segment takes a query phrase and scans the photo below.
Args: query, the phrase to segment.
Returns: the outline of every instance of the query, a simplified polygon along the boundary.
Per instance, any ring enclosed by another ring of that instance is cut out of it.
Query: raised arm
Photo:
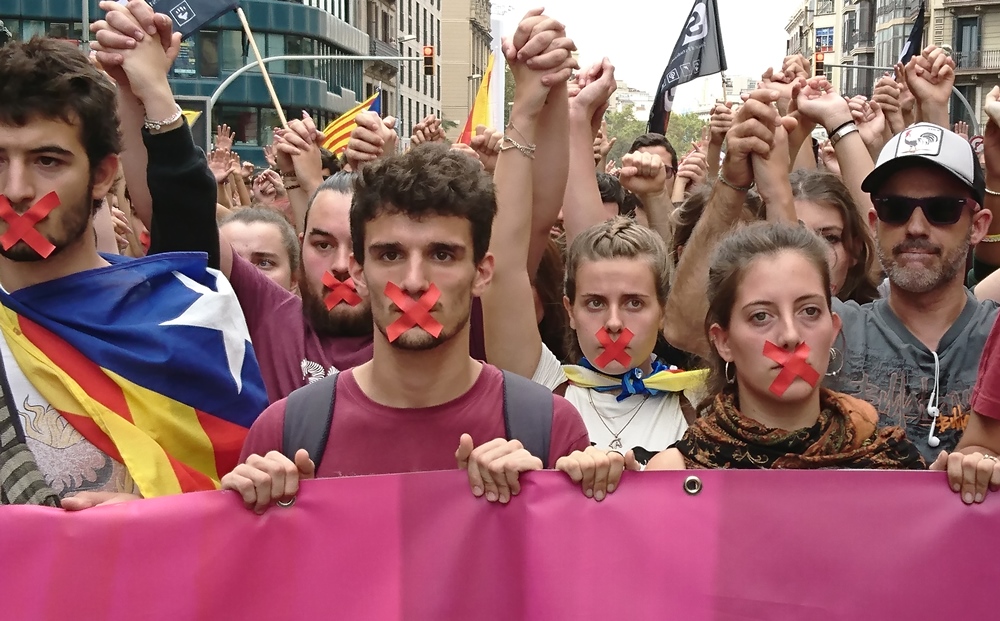
[[[529,250],[528,265],[529,275],[535,275],[547,246],[552,226],[556,223],[566,192],[569,173],[569,102],[566,79],[552,83],[544,105],[539,115],[536,133],[537,147],[533,164],[533,172],[531,241]]]
[[[582,230],[606,220],[595,175],[593,155],[593,140],[608,104],[608,99],[615,90],[614,66],[606,58],[578,75],[577,82],[581,89],[569,102],[569,177],[563,203],[564,225],[568,246]]]
[[[149,214],[151,242],[150,254],[168,251],[200,251],[208,253],[210,266],[221,266],[228,276],[227,262],[232,256],[227,252],[221,252],[216,219],[216,185],[203,152],[196,148],[183,116],[154,130],[144,130],[131,124],[122,126],[123,133],[143,131],[140,139],[145,145],[148,163],[144,178],[125,177],[131,194],[135,186],[148,187],[153,211]],[[112,69],[122,95],[127,100],[132,97],[144,106],[146,119],[163,121],[174,117],[179,110],[167,80],[167,73],[180,45],[179,34],[169,34],[169,29],[161,29],[158,35],[142,34],[143,28],[169,22],[169,17],[154,14],[150,6],[140,0],[132,0],[127,7],[114,2],[101,2],[101,8],[107,12],[106,19],[93,24],[98,39],[93,46],[102,65]],[[168,40],[165,48],[160,39]],[[128,142],[136,143],[134,135]]]
[[[311,117],[303,112],[303,119],[290,121],[287,129],[276,129],[274,149],[278,167],[281,172],[291,205],[293,220],[297,233],[303,234],[305,217],[309,198],[323,182],[322,169],[322,159],[318,141],[320,135]]]
[[[798,111],[810,119],[824,126],[831,138],[840,168],[842,179],[849,189],[863,220],[868,222],[868,214],[872,207],[869,195],[860,188],[864,178],[873,170],[874,165],[863,139],[854,122],[848,103],[835,90],[825,78],[812,78],[802,87],[796,101]],[[842,132],[839,138],[834,135],[838,131]]]
[[[920,55],[914,55],[906,66],[905,71],[906,84],[916,100],[915,106],[918,112],[918,120],[932,123],[950,130],[949,115],[949,105],[955,80],[955,61],[942,49],[932,45],[925,48]]]
[[[1000,239],[1000,197],[989,192],[1000,192],[1000,123],[1000,87],[994,86],[985,98],[984,109],[987,115],[987,121],[984,133],[984,151],[986,188],[988,189],[983,207],[990,210],[994,215],[988,231],[988,239]],[[974,255],[976,260],[990,266],[1000,266],[1000,242],[981,243],[975,246]],[[1000,286],[998,286],[998,294],[1000,294]],[[977,287],[977,298],[979,293]]]
[[[522,20],[514,37],[504,42],[504,52],[510,63],[515,82],[515,94],[508,127],[516,127],[518,135],[514,140],[526,148],[535,145],[534,157],[506,141],[497,159],[494,175],[498,212],[494,225],[490,248],[495,257],[494,275],[490,286],[482,297],[486,351],[491,364],[531,379],[540,359],[542,343],[538,328],[528,267],[530,241],[532,237],[532,198],[536,182],[535,169],[546,135],[539,127],[546,98],[552,96],[546,83],[556,80],[565,83],[575,62],[566,48],[556,48],[556,53],[550,54],[540,45],[550,39],[546,26],[548,18],[533,10]],[[527,57],[546,59],[549,64],[529,63],[520,51],[533,55]],[[559,63],[550,70],[536,70],[531,66],[550,66]]]
[[[708,311],[706,292],[711,254],[719,242],[728,234],[739,218],[747,193],[754,183],[751,154],[767,158],[775,144],[775,129],[781,118],[773,105],[779,93],[769,90],[758,90],[751,93],[747,101],[736,114],[734,126],[727,135],[728,149],[720,173],[719,180],[714,186],[704,213],[684,248],[667,302],[665,323],[663,332],[666,340],[676,347],[706,358],[710,347],[704,335],[703,324]]]
[[[649,227],[659,233],[669,247],[672,234],[670,216],[673,206],[666,187],[666,167],[659,155],[651,153],[635,152],[623,156],[619,177],[623,188],[637,195],[643,204],[649,219]]]

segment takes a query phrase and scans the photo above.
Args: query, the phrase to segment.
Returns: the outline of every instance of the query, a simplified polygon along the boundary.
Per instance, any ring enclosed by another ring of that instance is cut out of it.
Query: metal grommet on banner
[[[690,476],[685,479],[683,486],[686,493],[693,496],[699,494],[702,489],[702,483],[699,477],[695,476]]]
[[[277,506],[283,507],[284,508],[291,507],[295,502],[295,497],[292,497],[292,498],[286,501],[280,501],[280,500],[276,502]]]

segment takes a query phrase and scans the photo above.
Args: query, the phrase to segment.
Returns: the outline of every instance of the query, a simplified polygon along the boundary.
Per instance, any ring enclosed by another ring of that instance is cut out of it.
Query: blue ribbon
[[[641,369],[637,367],[630,370],[623,374],[617,375],[608,374],[596,368],[585,356],[579,361],[580,366],[621,382],[621,392],[616,398],[619,402],[623,401],[633,395],[647,395],[654,396],[664,391],[646,387],[643,380],[644,375]],[[661,372],[670,372],[672,368],[655,358],[652,362],[652,372],[648,377]],[[592,389],[602,392],[611,392],[619,390],[619,386],[608,386],[606,387],[596,387]]]

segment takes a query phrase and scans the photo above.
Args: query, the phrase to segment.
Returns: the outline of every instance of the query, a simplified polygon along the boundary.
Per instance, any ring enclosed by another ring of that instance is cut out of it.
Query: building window
[[[266,54],[267,57],[276,56],[281,56],[286,55],[285,38],[284,34],[266,34],[267,49]],[[275,73],[282,74],[286,73],[286,65],[285,61],[274,61],[267,64],[268,69]]]
[[[200,31],[198,35],[199,42],[197,48],[197,54],[199,61],[199,72],[202,77],[219,77],[219,68],[220,70],[219,58],[218,39],[219,35],[218,31]]]
[[[815,47],[817,52],[832,52],[834,44],[834,27],[829,27],[825,28],[816,28],[816,43]]]
[[[980,30],[979,17],[956,17],[955,21],[954,36],[954,56],[958,68],[974,68],[982,66],[980,62]]]
[[[816,6],[816,15],[823,15],[834,14],[835,10],[834,5],[834,0],[818,0]]]
[[[223,72],[232,72],[238,69],[244,65],[243,51],[241,32],[233,30],[225,30],[221,32],[220,61]]]

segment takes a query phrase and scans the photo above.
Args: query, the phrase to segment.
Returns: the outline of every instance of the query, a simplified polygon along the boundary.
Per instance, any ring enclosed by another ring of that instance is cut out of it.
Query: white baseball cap
[[[968,141],[955,133],[935,124],[921,122],[910,126],[889,140],[880,153],[875,169],[865,178],[861,186],[863,191],[875,193],[884,182],[896,172],[906,168],[919,160],[931,163],[947,171],[969,188],[975,200],[982,206],[985,198],[985,178],[975,152]]]

